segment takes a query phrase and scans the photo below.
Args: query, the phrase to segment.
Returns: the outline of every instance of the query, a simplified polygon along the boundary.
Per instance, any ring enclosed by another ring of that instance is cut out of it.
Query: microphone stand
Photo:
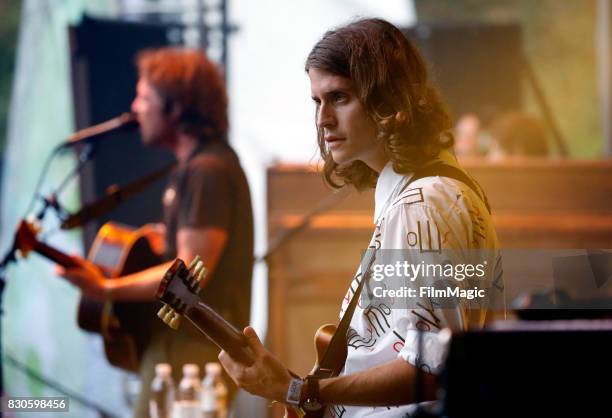
[[[38,221],[41,221],[50,207],[54,209],[60,218],[64,217],[68,214],[58,203],[57,197],[70,181],[78,175],[84,166],[91,158],[95,152],[95,146],[89,145],[82,149],[78,157],[78,164],[68,174],[55,191],[53,191],[46,197],[39,195],[37,196],[43,201],[43,205],[39,212],[35,216]],[[1,325],[4,312],[3,297],[6,284],[6,277],[5,272],[8,266],[17,261],[16,254],[17,248],[16,235],[12,245],[2,258],[0,265],[0,359],[3,359],[3,334]],[[0,396],[4,395],[4,379],[3,362],[0,360]]]
[[[71,215],[63,208],[58,203],[57,197],[69,183],[73,179],[80,174],[85,164],[94,156],[96,149],[94,145],[89,144],[83,148],[79,154],[78,159],[78,163],[68,174],[56,189],[46,197],[44,196],[39,196],[43,202],[43,207],[36,216],[39,221],[43,219],[47,209],[51,207],[55,210],[59,218],[62,222]]]
[[[281,248],[284,244],[303,230],[308,227],[312,219],[319,214],[330,209],[350,194],[350,189],[346,186],[337,192],[328,195],[316,204],[317,205],[305,214],[297,225],[288,228],[278,234],[272,239],[267,252],[262,256],[257,257],[255,261],[263,261],[268,264],[273,254]]]
[[[273,237],[270,241],[267,251],[263,254],[254,258],[255,263],[264,262],[268,269],[268,276],[272,269],[273,255],[288,242],[294,237],[307,228],[314,217],[319,214],[330,209],[350,194],[350,188],[345,186],[337,192],[328,195],[317,203],[314,207],[305,214],[297,225],[285,229]],[[268,315],[269,306],[266,307],[266,315]],[[267,338],[267,329],[266,334],[263,338]]]

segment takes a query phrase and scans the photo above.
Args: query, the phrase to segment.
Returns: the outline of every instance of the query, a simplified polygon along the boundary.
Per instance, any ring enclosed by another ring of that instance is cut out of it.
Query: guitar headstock
[[[27,257],[28,253],[36,249],[39,243],[37,236],[40,231],[40,227],[37,223],[26,221],[25,219],[20,222],[15,235],[15,247],[20,253],[22,257]]]
[[[198,294],[200,289],[199,282],[206,276],[207,272],[200,257],[196,256],[192,261],[188,268],[181,259],[176,259],[172,265],[165,274],[161,282],[156,295],[158,299],[165,303],[158,313],[158,316],[173,329],[178,329],[180,323],[180,319],[187,309],[193,306],[200,300]]]

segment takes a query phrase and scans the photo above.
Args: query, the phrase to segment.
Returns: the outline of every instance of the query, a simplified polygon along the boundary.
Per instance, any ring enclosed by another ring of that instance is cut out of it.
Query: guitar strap
[[[475,193],[484,203],[489,213],[491,213],[491,208],[485,193],[478,183],[463,171],[458,168],[440,161],[428,166],[423,167],[417,170],[410,179],[403,187],[400,191],[400,195],[411,183],[425,177],[438,176],[451,178],[460,181],[472,189]]]
[[[325,353],[319,363],[318,370],[329,372],[334,370],[336,366],[335,361],[339,353],[345,350],[346,341],[345,337],[358,302],[363,286],[369,280],[371,268],[375,259],[376,250],[371,248],[365,252],[366,261],[364,266],[366,266],[358,285],[340,322],[331,340]],[[341,370],[335,370],[338,372]]]
[[[113,185],[109,187],[106,194],[92,202],[85,205],[77,212],[64,219],[61,225],[61,229],[70,229],[81,226],[106,214],[112,210],[124,201],[140,192],[148,186],[166,175],[176,167],[177,163],[173,162],[155,171],[122,186]]]
[[[318,369],[326,372],[331,371],[338,366],[333,363],[338,353],[345,349],[346,341],[346,335],[361,293],[363,287],[370,277],[370,270],[375,258],[375,249],[368,249],[365,256],[369,257],[364,265],[366,266],[358,286],[334,334],[324,355],[319,364]],[[491,210],[488,200],[483,190],[477,182],[460,169],[440,161],[428,166],[418,169],[400,191],[400,195],[412,182],[425,177],[438,176],[451,178],[459,181],[470,187],[483,202],[490,214]]]

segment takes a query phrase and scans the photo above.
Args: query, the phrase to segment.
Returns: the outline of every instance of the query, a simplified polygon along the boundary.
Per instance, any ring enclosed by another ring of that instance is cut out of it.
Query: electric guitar
[[[165,274],[158,289],[157,298],[165,303],[158,313],[159,317],[173,329],[178,329],[182,318],[186,317],[194,326],[220,348],[224,350],[233,358],[249,366],[253,363],[253,355],[242,332],[223,318],[211,308],[199,299],[199,282],[206,276],[206,270],[200,258],[196,257],[187,267],[181,259],[176,259],[172,265]],[[327,378],[337,376],[344,366],[347,353],[346,342],[329,346],[336,329],[334,324],[326,324],[319,328],[315,335],[316,363],[311,373],[320,378]],[[316,412],[306,411],[301,408],[287,406],[285,417],[290,418],[300,417],[311,418],[323,417],[324,408]],[[289,372],[296,377],[295,373]]]
[[[106,357],[111,365],[133,372],[138,372],[143,349],[149,342],[151,317],[159,308],[159,302],[135,302],[126,303],[100,302],[81,296],[78,308],[77,320],[79,327],[86,331],[100,334],[103,338]],[[146,226],[136,229],[110,222],[102,226],[95,239],[87,259],[97,265],[108,278],[118,277],[139,271],[162,262],[161,256],[163,245],[163,238],[152,226]],[[18,227],[15,239],[15,246],[24,256],[33,251],[66,268],[77,267],[79,263],[70,256],[37,239],[38,230],[36,226],[23,220]]]

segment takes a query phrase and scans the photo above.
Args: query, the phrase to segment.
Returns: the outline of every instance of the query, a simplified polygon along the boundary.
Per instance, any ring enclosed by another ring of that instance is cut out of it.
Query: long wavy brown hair
[[[377,140],[382,142],[384,150],[397,173],[409,173],[438,155],[441,150],[452,146],[451,119],[437,92],[429,83],[426,65],[419,52],[397,27],[382,19],[369,18],[356,21],[345,26],[326,32],[323,37],[313,48],[307,58],[305,68],[306,72],[313,68],[351,79],[363,107],[378,127]],[[322,129],[318,129],[317,136],[321,156],[324,162],[323,172],[326,182],[336,189],[350,183],[360,190],[374,186],[379,174],[359,160],[341,168],[334,160],[325,143]]]
[[[140,76],[148,80],[163,98],[165,111],[169,111],[172,105],[178,104],[182,111],[179,117],[179,129],[203,141],[210,139],[223,139],[228,131],[227,100],[225,84],[220,71],[202,52],[196,49],[169,47],[168,48],[148,49],[141,51],[136,58],[136,62]]]

